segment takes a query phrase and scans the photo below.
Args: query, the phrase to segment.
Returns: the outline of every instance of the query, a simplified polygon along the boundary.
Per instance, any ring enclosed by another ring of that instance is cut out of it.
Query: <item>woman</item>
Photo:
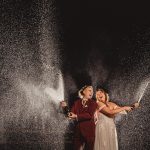
[[[80,150],[84,148],[86,150],[93,150],[94,146],[95,134],[95,127],[94,118],[94,114],[97,108],[97,105],[95,101],[93,99],[92,101],[93,94],[93,90],[92,86],[85,86],[79,91],[79,95],[80,99],[76,100],[70,112],[68,117],[76,121],[76,125],[74,135],[74,150]],[[64,109],[66,105],[66,103],[65,102],[61,102],[61,105]]]
[[[96,122],[95,139],[94,150],[118,150],[118,145],[116,129],[114,121],[113,117],[114,119],[115,114],[119,113],[123,111],[129,111],[133,108],[129,106],[127,106],[121,107],[115,104],[116,103],[109,102],[109,98],[107,93],[102,89],[98,89],[96,92],[96,100],[99,108],[98,109],[95,115],[96,115]]]

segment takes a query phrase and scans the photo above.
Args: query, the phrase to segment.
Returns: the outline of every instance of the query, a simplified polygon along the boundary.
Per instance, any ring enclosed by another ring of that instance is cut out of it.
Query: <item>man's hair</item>
[[[94,88],[90,85],[86,85],[84,86],[79,90],[78,95],[78,96],[82,99],[84,95],[83,92],[86,88],[91,87],[89,88]]]

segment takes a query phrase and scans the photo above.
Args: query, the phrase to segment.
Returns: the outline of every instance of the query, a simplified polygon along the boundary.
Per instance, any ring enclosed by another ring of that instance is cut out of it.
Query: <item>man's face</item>
[[[96,94],[96,98],[98,101],[105,102],[106,100],[105,94],[101,91],[97,91]]]
[[[83,91],[84,97],[84,98],[89,99],[91,99],[93,96],[93,88],[92,87],[88,87]]]

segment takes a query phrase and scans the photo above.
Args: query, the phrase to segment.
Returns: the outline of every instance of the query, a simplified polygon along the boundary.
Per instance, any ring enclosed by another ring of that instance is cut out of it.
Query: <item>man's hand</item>
[[[60,104],[61,107],[63,108],[67,106],[67,103],[65,101],[61,101]]]
[[[71,111],[68,115],[69,118],[72,119],[77,119],[77,115],[72,112]]]
[[[124,110],[128,111],[128,112],[132,110],[134,108],[129,106],[124,106]]]

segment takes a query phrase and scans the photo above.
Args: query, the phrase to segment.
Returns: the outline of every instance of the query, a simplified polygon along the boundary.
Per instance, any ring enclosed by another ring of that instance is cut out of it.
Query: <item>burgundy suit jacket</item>
[[[80,130],[75,132],[80,132],[83,137],[95,137],[95,131],[94,114],[95,112],[97,107],[97,103],[93,100],[91,99],[86,102],[86,106],[88,107],[83,107],[82,104],[82,100],[80,99],[76,101],[75,102],[71,110],[73,113],[77,114],[77,123],[76,130]]]

